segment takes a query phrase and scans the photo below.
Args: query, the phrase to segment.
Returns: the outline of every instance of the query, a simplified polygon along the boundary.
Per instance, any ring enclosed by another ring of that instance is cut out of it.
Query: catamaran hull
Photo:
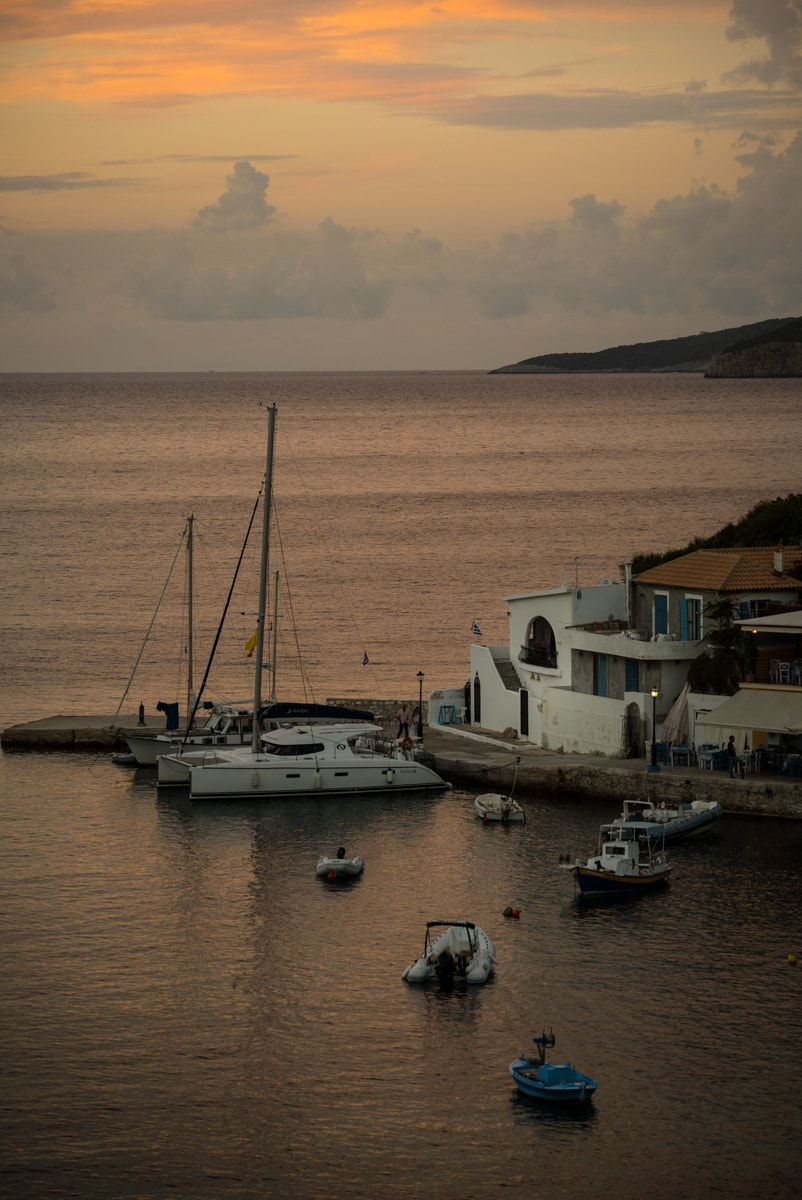
[[[422,763],[406,762],[390,765],[376,765],[345,762],[330,766],[299,762],[262,764],[258,762],[241,765],[224,764],[189,768],[191,800],[258,799],[363,793],[385,793],[418,790],[442,790],[448,785],[433,771]]]

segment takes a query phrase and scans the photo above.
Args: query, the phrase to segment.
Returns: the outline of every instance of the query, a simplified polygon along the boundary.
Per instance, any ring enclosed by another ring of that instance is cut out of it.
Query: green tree
[[[688,672],[688,683],[694,692],[732,695],[737,691],[746,669],[746,645],[742,631],[735,623],[737,613],[736,602],[729,596],[719,593],[716,599],[707,603],[703,609],[706,622],[714,623],[705,636],[706,649],[692,662]]]

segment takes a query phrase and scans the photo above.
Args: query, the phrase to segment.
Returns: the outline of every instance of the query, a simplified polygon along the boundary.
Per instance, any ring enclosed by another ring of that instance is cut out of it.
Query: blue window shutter
[[[691,602],[687,600],[682,600],[680,604],[680,638],[683,642],[689,640],[689,632],[688,607]]]
[[[607,659],[606,655],[598,655],[597,695],[602,696],[607,696],[607,684],[606,680],[607,670]]]
[[[666,596],[660,595],[655,595],[654,600],[654,633],[668,633],[668,600]]]
[[[625,690],[629,692],[635,692],[640,690],[639,685],[639,661],[631,659],[625,659]]]

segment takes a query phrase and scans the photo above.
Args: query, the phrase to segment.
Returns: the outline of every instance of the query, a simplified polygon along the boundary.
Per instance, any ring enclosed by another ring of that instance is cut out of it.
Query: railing
[[[553,669],[557,669],[557,654],[551,652],[546,648],[543,649],[530,646],[522,646],[518,655],[518,661],[530,665]]]

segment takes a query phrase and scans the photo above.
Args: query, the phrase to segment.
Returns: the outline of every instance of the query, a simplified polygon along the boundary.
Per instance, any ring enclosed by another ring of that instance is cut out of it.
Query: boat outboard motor
[[[456,964],[450,950],[446,948],[438,954],[435,969],[441,988],[448,988],[453,986]]]

